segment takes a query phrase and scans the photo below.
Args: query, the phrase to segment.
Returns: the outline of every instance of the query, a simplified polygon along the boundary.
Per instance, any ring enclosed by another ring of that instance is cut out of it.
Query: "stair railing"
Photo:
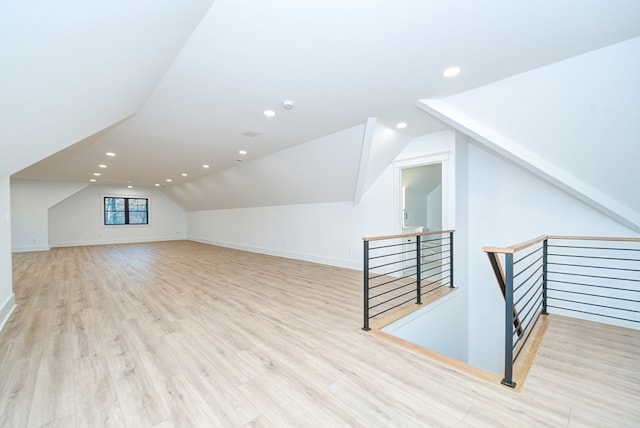
[[[445,287],[454,288],[453,230],[445,230],[381,236],[363,238],[364,254],[363,272],[364,292],[364,330],[370,330],[370,320],[401,306],[413,303],[421,305],[423,296]]]
[[[541,315],[547,315],[550,308],[555,313],[571,316],[590,317],[597,320],[609,319],[615,320],[633,328],[640,326],[640,238],[581,237],[569,236],[543,236],[507,248],[484,247],[505,302],[504,378],[501,383],[510,387],[517,386],[513,379],[513,366]],[[504,258],[504,270],[501,262]]]

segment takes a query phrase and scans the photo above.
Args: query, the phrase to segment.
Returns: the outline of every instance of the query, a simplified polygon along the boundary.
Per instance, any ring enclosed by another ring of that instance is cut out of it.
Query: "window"
[[[109,197],[104,197],[104,225],[144,225],[148,224],[148,198]]]

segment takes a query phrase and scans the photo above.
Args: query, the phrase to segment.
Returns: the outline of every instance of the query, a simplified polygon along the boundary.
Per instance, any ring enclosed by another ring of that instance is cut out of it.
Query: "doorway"
[[[402,233],[425,231],[433,231],[442,230],[442,216],[443,208],[442,163],[401,168],[401,209]]]

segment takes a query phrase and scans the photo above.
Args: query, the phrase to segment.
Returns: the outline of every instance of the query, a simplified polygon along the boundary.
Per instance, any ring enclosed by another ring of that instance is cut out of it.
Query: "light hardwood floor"
[[[553,318],[521,393],[472,377],[362,331],[361,272],[220,248],[187,241],[171,242],[53,249],[47,252],[13,254],[14,284],[18,307],[0,334],[0,427],[78,427],[101,426],[153,427],[290,427],[393,426],[496,427],[572,426],[640,427],[640,336],[637,332],[559,317]]]

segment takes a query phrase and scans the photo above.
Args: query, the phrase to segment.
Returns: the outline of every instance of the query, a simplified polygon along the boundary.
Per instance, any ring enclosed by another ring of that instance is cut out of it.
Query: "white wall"
[[[51,247],[155,241],[185,239],[186,235],[186,212],[160,191],[153,189],[124,189],[120,187],[109,187],[92,185],[75,194],[49,210],[49,224]],[[143,225],[103,226],[102,210],[103,196],[146,197],[150,199],[149,213],[150,225]]]
[[[466,341],[459,338],[465,338],[466,327],[466,317],[461,313],[456,313],[458,304],[453,300],[463,301],[458,294],[460,290],[458,290],[385,327],[383,331],[461,361],[467,361],[467,350]],[[467,309],[463,304],[462,309]]]
[[[502,371],[504,330],[504,300],[500,292],[486,256],[480,249],[484,246],[509,246],[544,234],[603,236],[639,236],[634,232],[570,195],[491,151],[479,143],[471,142],[468,146],[469,158],[467,199],[468,203],[468,233],[469,311],[469,363],[494,372]]]
[[[63,182],[35,180],[29,180],[11,179],[12,242],[12,251],[38,251],[50,249],[49,236],[49,209],[53,206],[89,185],[89,183]]]
[[[12,264],[11,241],[11,223],[10,190],[10,177],[4,177],[0,179],[0,331],[15,307],[15,296],[13,292],[12,281]]]
[[[429,196],[441,185],[442,177],[441,164],[433,164],[416,167],[411,167],[402,169],[402,186],[404,187],[405,197],[405,218],[404,227],[421,226],[427,228],[429,223],[433,223],[429,218],[429,213],[433,211],[441,212],[441,199]],[[436,217],[436,224],[441,224]],[[431,228],[431,230],[440,230],[436,229]]]
[[[350,202],[342,202],[235,209],[189,212],[188,217],[189,239],[235,248],[346,267],[358,268],[361,257],[361,234],[365,227],[358,222],[359,210]]]
[[[428,230],[441,230],[442,220],[442,185],[438,185],[434,190],[427,195],[427,221],[426,225]]]

